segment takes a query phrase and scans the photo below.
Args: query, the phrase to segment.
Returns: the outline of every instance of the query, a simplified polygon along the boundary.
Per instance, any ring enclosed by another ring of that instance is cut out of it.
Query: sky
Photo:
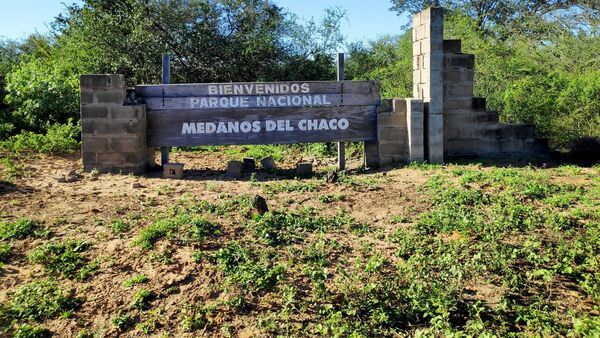
[[[307,20],[313,17],[318,20],[323,14],[326,7],[341,7],[347,11],[347,19],[342,22],[341,29],[348,42],[363,40],[372,40],[384,34],[401,34],[401,26],[407,23],[407,19],[399,17],[389,10],[390,0],[272,0],[279,5],[303,19]],[[68,4],[79,1],[69,0],[0,0],[0,37],[11,39],[22,39],[35,32],[44,33],[48,32],[49,23],[66,8],[63,2]]]

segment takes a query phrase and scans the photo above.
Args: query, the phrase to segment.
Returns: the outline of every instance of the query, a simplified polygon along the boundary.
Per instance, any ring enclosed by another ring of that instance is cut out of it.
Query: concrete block
[[[82,135],[93,135],[95,132],[94,120],[92,119],[82,119],[81,122]]]
[[[464,71],[456,70],[445,70],[443,74],[443,78],[445,83],[448,82],[462,82],[464,79]]]
[[[81,149],[83,150],[82,155],[82,160],[84,165],[95,165],[97,162],[96,153],[92,152],[85,152],[85,149]]]
[[[110,104],[118,104],[122,105],[125,103],[126,95],[125,90],[117,89],[112,89],[108,90],[101,90],[95,92],[95,102],[99,103]]]
[[[392,109],[394,113],[405,113],[406,111],[406,99],[395,99],[391,100],[392,105]]]
[[[422,54],[421,49],[421,42],[420,40],[413,42],[413,56]]]
[[[262,166],[264,170],[269,171],[277,169],[276,163],[275,163],[274,159],[270,156],[264,158],[260,161]]]
[[[472,100],[472,108],[473,110],[482,111],[486,109],[486,98],[482,97],[473,97]]]
[[[471,84],[467,84],[463,83],[461,84],[449,85],[447,89],[444,93],[444,97],[449,98],[472,97],[473,97],[473,85]]]
[[[377,142],[364,142],[364,163],[365,167],[371,168],[374,167],[378,167],[379,165],[379,146]]]
[[[98,118],[106,118],[108,115],[108,110],[106,107],[98,106],[91,106],[87,105],[89,106],[82,106],[81,109],[81,119]]]
[[[108,152],[108,139],[101,137],[95,137],[84,135],[82,137],[82,151],[85,153],[93,153]]]
[[[127,106],[110,106],[110,117],[113,119],[145,119],[145,105],[131,105]]]
[[[131,119],[129,120],[119,120],[122,121],[123,129],[124,132],[130,134],[145,134],[147,124],[145,120]],[[120,121],[118,120],[113,120],[116,121]]]
[[[480,112],[474,112],[473,115],[473,122],[476,124],[497,124],[499,121],[499,116],[498,112],[492,111],[484,111]]]
[[[125,163],[126,162],[124,153],[112,152],[108,152],[106,153],[98,153],[96,156],[96,160],[97,164],[108,165],[121,165]]]
[[[86,90],[82,88],[81,87],[80,94],[80,103],[82,107],[94,103],[94,92],[90,90]]]
[[[427,38],[420,41],[420,54],[427,54],[431,52],[431,38]]]
[[[166,178],[179,179],[183,178],[183,173],[184,164],[182,163],[167,163],[163,165],[163,177]]]
[[[227,176],[234,178],[241,178],[243,173],[243,162],[239,161],[229,161],[227,164]]]
[[[377,108],[377,112],[379,113],[386,112],[391,112],[393,108],[392,100],[390,99],[383,99],[380,104]]]
[[[379,153],[380,157],[385,156],[390,156],[403,154],[405,149],[404,150],[405,145],[401,143],[397,142],[380,142],[379,145]]]
[[[468,98],[448,98],[443,100],[443,108],[445,112],[453,111],[458,110],[470,110],[473,104],[472,100]]]
[[[403,128],[387,127],[383,127],[378,132],[378,140],[381,142],[399,142],[404,143],[407,138],[407,130]]]
[[[97,134],[105,134],[118,135],[123,133],[123,122],[118,120],[98,119],[93,120],[93,131]],[[86,122],[88,121],[83,121]]]
[[[461,47],[461,40],[443,40],[443,49],[444,53],[461,53],[462,48]]]
[[[308,162],[304,162],[302,163],[298,163],[296,166],[296,175],[302,177],[308,177],[312,176],[313,172],[312,173],[313,168],[312,163]]]
[[[87,74],[79,76],[80,83],[80,87],[82,88],[95,90],[102,89],[109,89],[110,87],[109,76],[102,74]]]
[[[144,148],[145,148],[145,137],[125,137],[121,136],[119,137],[111,137],[109,143],[109,148],[111,151],[122,152],[136,152]],[[144,156],[143,152],[139,152]]]
[[[124,75],[120,74],[110,74],[106,76],[108,76],[108,80],[109,84],[112,89],[125,89],[126,85]]]
[[[467,69],[474,69],[474,55],[470,54],[456,54],[449,57],[450,67],[455,67]]]
[[[243,166],[242,170],[247,173],[254,172],[256,169],[256,162],[254,158],[245,157],[242,161],[243,162]]]

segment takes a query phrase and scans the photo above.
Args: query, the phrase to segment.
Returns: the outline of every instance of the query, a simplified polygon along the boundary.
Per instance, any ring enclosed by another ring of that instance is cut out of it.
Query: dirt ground
[[[111,318],[127,305],[133,291],[122,287],[123,281],[137,274],[144,274],[151,280],[145,287],[152,290],[163,290],[171,286],[179,286],[178,294],[166,296],[160,300],[161,316],[168,322],[176,324],[181,304],[213,300],[220,296],[213,283],[220,281],[215,270],[210,268],[205,269],[191,261],[192,249],[188,247],[174,247],[172,264],[158,264],[147,261],[147,252],[131,246],[131,239],[137,231],[152,222],[153,216],[167,209],[182,197],[192,197],[199,200],[216,201],[224,194],[228,196],[264,194],[262,187],[253,183],[248,174],[239,180],[228,178],[225,171],[228,158],[222,154],[173,153],[170,161],[185,163],[185,176],[183,180],[163,179],[160,172],[152,172],[142,176],[107,174],[95,176],[83,172],[80,156],[62,157],[37,156],[23,165],[24,175],[9,183],[3,182],[0,188],[0,220],[9,221],[21,218],[36,219],[48,225],[54,240],[78,239],[91,241],[93,245],[88,256],[100,258],[98,273],[84,282],[78,282],[65,279],[64,283],[87,299],[71,319],[54,319],[45,323],[45,327],[62,336],[74,336],[83,328],[111,336],[119,333],[111,324]],[[286,192],[277,194],[277,198],[267,198],[270,209],[296,209],[308,207],[322,207],[319,196],[330,194],[343,195],[345,199],[328,204],[325,214],[348,213],[357,220],[392,230],[389,218],[394,215],[416,212],[428,204],[420,198],[417,189],[428,178],[420,171],[408,169],[356,174],[362,180],[377,179],[377,187],[362,186],[355,188],[345,185],[323,184],[323,175],[334,166],[335,159],[317,161],[315,168],[318,190],[310,192]],[[0,276],[0,303],[6,302],[11,292],[26,282],[45,277],[43,268],[27,263],[27,252],[45,241],[45,239],[17,241],[14,250],[15,259],[6,264]],[[141,218],[135,227],[122,237],[114,236],[107,227],[109,222],[133,216]],[[218,240],[224,242],[236,236],[236,232],[245,231],[238,224],[246,215],[234,215],[219,220],[226,234]],[[71,170],[82,173],[81,179],[71,183],[60,183],[57,178]],[[253,180],[266,183],[290,179],[259,172]],[[241,329],[236,333],[252,335],[255,324],[230,322]],[[296,157],[279,164],[284,169],[293,169],[295,163],[304,159]],[[351,160],[348,164],[350,173],[360,165],[360,160]],[[349,241],[342,235],[334,235],[341,243]],[[137,336],[136,330],[120,335],[125,336]],[[351,249],[359,243],[348,243]],[[370,239],[377,245],[377,239]]]

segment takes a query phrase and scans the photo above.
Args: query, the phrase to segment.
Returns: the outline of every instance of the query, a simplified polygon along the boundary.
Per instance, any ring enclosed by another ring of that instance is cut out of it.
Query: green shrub
[[[90,243],[86,241],[74,241],[70,240],[62,243],[58,242],[48,242],[36,248],[29,252],[28,257],[31,263],[43,265],[46,271],[53,274],[61,274],[66,277],[81,280],[88,278],[97,267],[96,263],[89,263],[82,253],[90,247]]]
[[[18,130],[23,129],[37,132],[41,132],[45,130],[46,123],[65,123],[70,119],[77,119],[79,108],[79,92],[78,73],[68,69],[69,65],[58,61],[52,61],[45,58],[31,55],[24,58],[6,77],[7,82],[6,87],[7,94],[5,100],[13,108],[12,115],[12,121]]]
[[[0,222],[0,240],[23,239],[29,237],[40,237],[48,235],[48,231],[42,227],[41,223],[37,221],[23,218],[13,222]]]
[[[25,131],[20,134],[10,137],[8,140],[0,142],[0,149],[10,152],[36,152],[48,154],[68,154],[73,153],[79,150],[80,127],[70,120],[65,124],[53,124],[47,126],[47,130],[45,134],[39,134],[29,131]]]

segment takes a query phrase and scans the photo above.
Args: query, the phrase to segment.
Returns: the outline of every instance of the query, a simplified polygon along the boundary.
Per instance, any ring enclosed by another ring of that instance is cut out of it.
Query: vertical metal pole
[[[345,145],[342,141],[337,143],[338,157],[338,170],[345,170]],[[345,79],[344,72],[344,53],[338,53],[337,58],[337,81],[342,81]]]
[[[170,84],[170,55],[166,54],[164,54],[162,58],[162,83],[165,84]],[[169,161],[169,147],[161,147],[161,165],[166,165]]]

